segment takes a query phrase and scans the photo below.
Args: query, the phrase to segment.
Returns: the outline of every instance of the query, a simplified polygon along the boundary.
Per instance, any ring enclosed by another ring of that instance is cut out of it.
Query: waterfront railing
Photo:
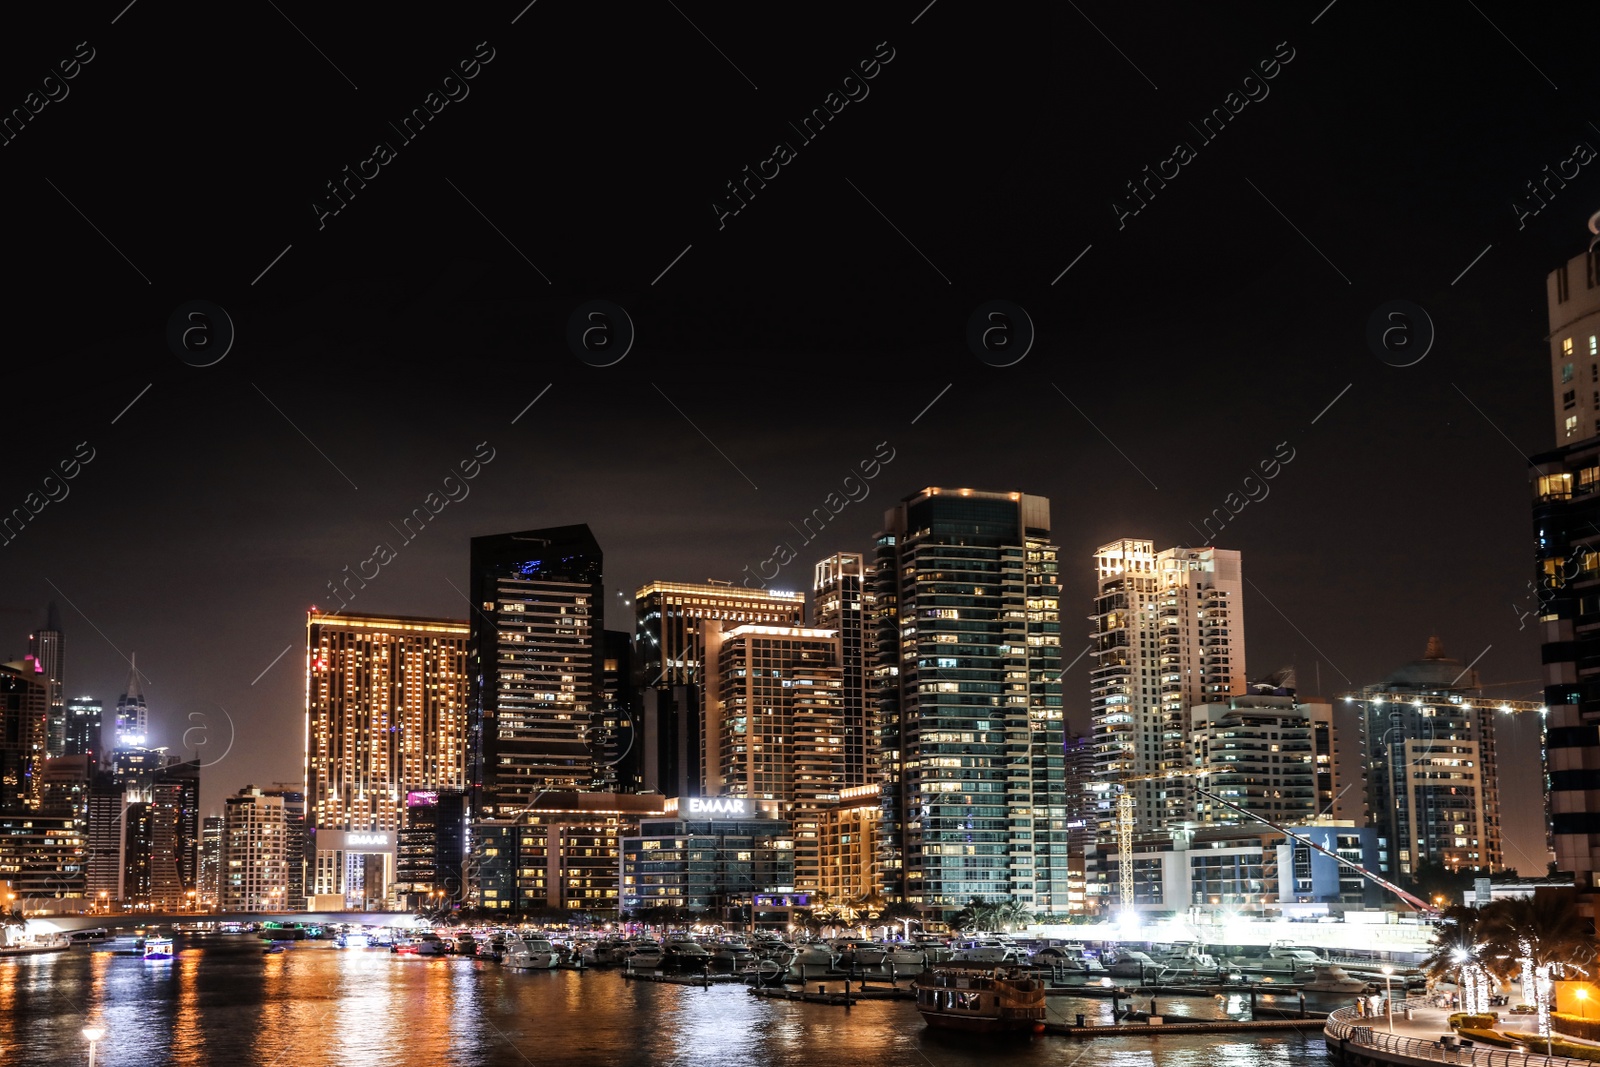
[[[1383,1029],[1387,1015],[1362,1014],[1353,1006],[1330,1012],[1324,1030],[1326,1037],[1416,1060],[1474,1067],[1592,1067],[1590,1061],[1540,1053],[1447,1044],[1442,1041],[1392,1034]],[[1433,1002],[1425,997],[1394,1001],[1393,1008],[1396,1015],[1403,1015],[1408,1008],[1435,1008]]]

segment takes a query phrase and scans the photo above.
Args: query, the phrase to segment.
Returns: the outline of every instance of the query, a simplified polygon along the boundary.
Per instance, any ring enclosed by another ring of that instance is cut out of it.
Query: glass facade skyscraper
[[[604,658],[602,552],[588,526],[578,525],[472,538],[470,554],[471,688],[467,777],[475,819],[511,819],[546,791],[577,792],[591,788],[596,763],[590,735],[603,708]]]
[[[1067,911],[1068,873],[1061,682],[1059,548],[1050,541],[1049,501],[1033,495],[927,488],[888,511],[878,542],[875,585],[878,620],[876,658],[885,796],[886,892],[938,912],[955,911],[973,897],[1014,900],[1045,914]]]

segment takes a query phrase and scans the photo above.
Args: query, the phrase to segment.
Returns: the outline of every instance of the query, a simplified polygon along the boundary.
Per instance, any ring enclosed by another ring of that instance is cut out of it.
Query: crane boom
[[[1425,915],[1434,916],[1440,914],[1437,909],[1425,901],[1341,855],[1268,819],[1197,785],[1195,791],[1200,795],[1270,827],[1284,834],[1288,837],[1333,859],[1394,894]]]

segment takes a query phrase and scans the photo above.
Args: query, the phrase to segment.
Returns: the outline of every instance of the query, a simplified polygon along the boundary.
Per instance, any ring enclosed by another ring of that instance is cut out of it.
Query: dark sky
[[[867,546],[889,502],[933,483],[1048,495],[1069,583],[1065,650],[1082,648],[1093,548],[1121,535],[1198,544],[1197,525],[1285,442],[1295,457],[1214,540],[1244,553],[1250,672],[1296,664],[1304,691],[1365,684],[1419,654],[1432,632],[1507,698],[1538,694],[1535,631],[1519,625],[1532,563],[1525,454],[1552,446],[1543,277],[1585,246],[1600,187],[1592,162],[1520,225],[1513,201],[1582,142],[1600,148],[1589,51],[1600,17],[1594,6],[1306,4],[1136,5],[818,4],[764,11],[737,4],[477,4],[426,14],[372,4],[339,16],[289,1],[240,7],[114,0],[11,25],[0,45],[0,107],[56,95],[0,151],[7,212],[10,461],[0,476],[0,507],[18,506],[85,440],[95,457],[0,554],[0,611],[16,654],[53,597],[68,628],[68,688],[114,702],[137,651],[159,743],[206,742],[208,806],[242,784],[300,778],[304,613],[346,565],[354,568],[483,441],[495,458],[352,602],[352,610],[461,615],[470,535],[587,521],[606,550],[608,585],[629,595],[644,580],[738,578],[884,441],[895,458],[775,585],[802,588],[817,553]],[[1025,308],[1038,336],[1021,362],[993,367],[967,348],[968,316],[996,298]],[[594,298],[626,308],[637,338],[620,363],[592,367],[568,348],[568,317]],[[191,367],[167,345],[168,317],[192,299],[224,307],[237,337],[220,363]],[[1365,341],[1369,315],[1394,299],[1423,306],[1438,336],[1420,363],[1380,359]],[[1511,864],[1541,868],[1542,834],[1525,784],[1507,789]],[[713,207],[747,165],[771,177],[736,215]],[[1118,225],[1125,184],[1165,165],[1170,181]],[[1527,784],[1538,732],[1528,721],[1502,747]],[[793,126],[836,92],[855,96],[809,141]],[[348,167],[370,177],[335,215],[325,185]],[[1087,726],[1083,665],[1066,675],[1068,712]],[[435,113],[409,141],[395,127],[434,92]],[[1193,126],[1230,101],[1239,111],[1208,141]],[[44,78],[90,48],[67,83]]]

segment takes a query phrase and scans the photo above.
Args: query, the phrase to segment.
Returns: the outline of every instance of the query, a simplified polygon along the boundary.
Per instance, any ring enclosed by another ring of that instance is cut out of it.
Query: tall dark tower
[[[1533,497],[1534,565],[1529,594],[1517,605],[1524,625],[1537,625],[1541,631],[1550,830],[1556,868],[1573,873],[1580,892],[1592,901],[1600,890],[1600,805],[1594,785],[1600,774],[1600,548],[1600,397],[1600,255],[1592,248],[1558,267],[1546,277],[1555,449],[1530,457]],[[1599,212],[1589,225],[1598,234]]]
[[[886,892],[936,912],[953,912],[973,896],[1015,900],[1043,914],[1067,911],[1069,896],[1061,680],[1059,549],[1050,540],[1049,500],[1023,493],[927,488],[888,510],[878,544],[876,591],[878,614],[876,660],[885,780]]]
[[[47,752],[53,758],[67,752],[67,716],[64,698],[63,681],[64,654],[63,635],[57,605],[52,601],[48,606],[46,624],[29,637],[29,654],[38,665],[46,685],[49,709]]]
[[[594,778],[595,762],[590,734],[595,715],[602,710],[604,665],[602,552],[588,526],[577,525],[473,538],[470,551],[471,688],[468,733],[468,781],[474,820],[513,818],[545,791],[587,791]]]

